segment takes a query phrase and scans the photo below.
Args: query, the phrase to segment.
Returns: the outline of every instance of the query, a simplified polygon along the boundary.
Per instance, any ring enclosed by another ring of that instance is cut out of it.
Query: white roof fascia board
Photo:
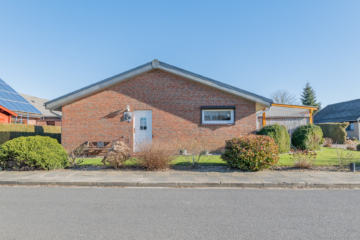
[[[271,102],[269,102],[255,96],[250,95],[234,90],[224,87],[218,85],[210,81],[188,74],[185,72],[164,66],[156,59],[149,63],[119,75],[112,78],[106,79],[98,83],[71,93],[53,100],[45,104],[46,109],[55,110],[61,111],[62,106],[70,103],[107,88],[119,83],[128,79],[155,69],[160,69],[164,71],[172,73],[186,78],[209,86],[241,97],[247,99],[251,101],[260,103],[266,106],[271,106]]]

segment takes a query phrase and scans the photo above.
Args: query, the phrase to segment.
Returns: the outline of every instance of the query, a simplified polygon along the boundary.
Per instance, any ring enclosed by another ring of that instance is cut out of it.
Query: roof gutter
[[[272,106],[269,107],[264,110],[257,112],[255,113],[258,115],[260,115],[269,111],[271,107]]]

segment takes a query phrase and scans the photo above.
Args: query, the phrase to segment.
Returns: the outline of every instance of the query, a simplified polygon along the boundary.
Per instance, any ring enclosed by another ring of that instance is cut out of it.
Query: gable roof
[[[49,100],[28,95],[19,93],[24,98],[31,104],[40,111],[44,118],[45,117],[55,117],[57,118],[60,117],[50,112],[50,110],[46,109],[44,105],[44,103],[49,101]],[[61,115],[61,112],[56,113],[59,115]]]
[[[10,110],[15,112],[20,115],[24,115],[39,116],[41,115],[41,112],[36,108],[32,105],[25,99],[16,91],[4,81],[5,80],[0,79],[0,105]]]
[[[333,104],[327,106],[316,114],[315,113],[314,119],[314,123],[338,122],[342,122],[357,121],[360,117],[360,99],[350,101]]]
[[[46,109],[57,110],[61,111],[61,107],[72,102],[85,97],[92,94],[100,91],[111,86],[136,76],[150,71],[154,69],[160,69],[164,71],[172,73],[203,84],[219,89],[224,91],[247,99],[256,102],[258,102],[265,105],[270,106],[273,101],[272,100],[250,92],[243,90],[221,82],[211,79],[177,67],[159,61],[155,59],[151,62],[145,64],[111,77],[75,91],[57,98],[45,103]]]
[[[0,105],[0,112],[4,112],[10,115],[11,116],[16,116],[14,117],[19,116],[17,114],[6,108]]]

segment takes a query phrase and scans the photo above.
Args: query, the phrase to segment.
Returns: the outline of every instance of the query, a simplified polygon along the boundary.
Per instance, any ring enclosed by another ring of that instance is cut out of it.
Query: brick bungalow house
[[[65,95],[45,103],[46,109],[62,112],[62,143],[65,149],[72,149],[87,141],[111,141],[121,138],[132,147],[138,142],[146,140],[152,141],[183,142],[192,139],[202,139],[206,141],[210,151],[218,151],[222,149],[226,140],[242,134],[251,134],[256,132],[256,112],[271,106],[272,100],[214,80],[170,65],[155,59],[153,61],[91,85]]]
[[[29,120],[27,124],[43,126],[61,126],[61,112],[56,113],[56,112],[45,109],[44,103],[49,101],[49,100],[29,95],[19,93],[25,99],[32,105],[41,112],[40,116],[29,117]]]

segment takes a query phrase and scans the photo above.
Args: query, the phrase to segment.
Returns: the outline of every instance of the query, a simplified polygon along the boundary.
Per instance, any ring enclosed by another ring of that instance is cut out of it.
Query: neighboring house
[[[359,140],[360,134],[359,122],[360,118],[360,99],[344,102],[332,104],[327,106],[316,114],[314,117],[314,123],[323,123],[338,122],[336,123],[343,122],[348,122],[349,124],[348,128],[346,129],[348,138],[355,137]]]
[[[11,120],[12,116],[16,117],[17,115],[17,114],[2,106],[0,106],[0,123],[11,123]]]
[[[260,130],[263,126],[268,125],[277,124],[286,126],[287,129],[290,135],[301,125],[305,125],[309,123],[313,123],[313,111],[317,111],[318,107],[312,106],[296,105],[292,105],[272,103],[271,107],[257,113],[257,129]]]
[[[0,79],[0,105],[5,108],[15,113],[12,117],[11,122],[27,124],[27,123],[31,124],[32,119],[41,118],[42,113],[25,99],[20,95],[11,87],[4,81]]]
[[[29,123],[29,124],[36,125],[44,126],[46,125],[57,126],[61,126],[61,112],[51,112],[50,110],[46,109],[45,108],[44,103],[49,101],[49,100],[32,96],[24,94],[19,94],[42,113],[40,118],[30,118]]]
[[[62,143],[65,149],[72,149],[87,141],[95,142],[110,141],[121,138],[133,148],[137,142],[146,140],[150,141],[155,140],[174,143],[184,143],[195,140],[206,142],[209,151],[219,151],[223,149],[226,140],[245,134],[252,134],[256,132],[256,112],[268,107],[272,104],[272,100],[182,69],[176,67],[157,60],[153,61],[65,95],[45,103],[46,109],[62,111]]]

